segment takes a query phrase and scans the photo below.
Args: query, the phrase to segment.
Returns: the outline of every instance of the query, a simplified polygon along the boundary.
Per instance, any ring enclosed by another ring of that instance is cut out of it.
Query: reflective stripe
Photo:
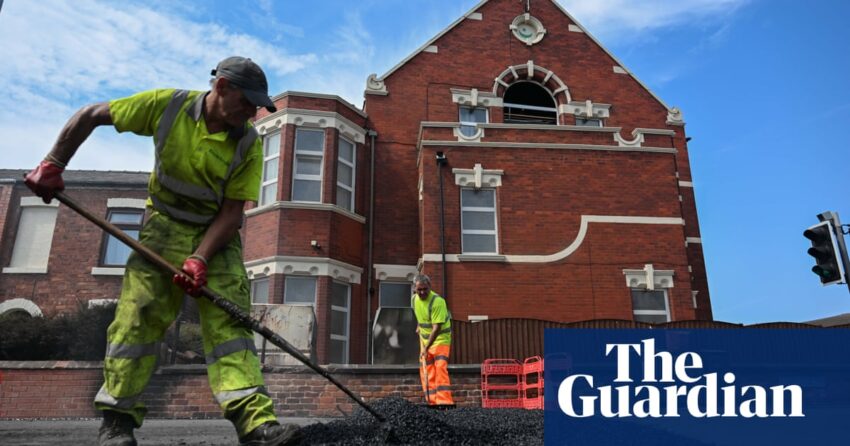
[[[444,391],[451,391],[451,387],[449,386],[438,386],[436,390],[437,392]]]
[[[253,340],[244,338],[237,338],[218,345],[214,348],[210,355],[206,356],[206,364],[209,365],[215,362],[219,359],[230,354],[242,351],[252,351],[256,356],[257,352]]]
[[[151,194],[150,198],[154,208],[170,216],[187,222],[199,224],[210,224],[214,218],[212,215],[206,216],[193,213],[168,205],[162,202]]]
[[[173,193],[201,201],[214,201],[219,207],[223,204],[225,184],[234,170],[243,160],[258,137],[257,129],[249,128],[240,138],[230,164],[223,179],[219,181],[219,186],[218,190],[183,181],[168,175],[162,170],[161,154],[175,120],[189,93],[185,90],[175,90],[169,102],[160,119],[156,133],[155,158],[155,174],[158,182],[165,188]],[[166,204],[151,196],[152,202],[155,208],[175,218],[192,223],[203,224],[208,224],[213,220],[214,216],[192,213]],[[196,100],[203,101],[203,95]]]
[[[432,395],[436,394],[438,390],[432,389],[427,389],[427,395]]]
[[[427,323],[420,323],[419,326],[421,328],[431,328],[433,324]]]
[[[140,395],[136,395],[131,397],[116,398],[109,394],[104,383],[95,397],[95,402],[110,406],[111,407],[128,410],[133,408],[136,404]]]
[[[148,344],[138,344],[134,345],[122,344],[108,344],[105,357],[110,358],[137,359],[146,356],[156,355],[156,343],[150,343]]]
[[[438,355],[434,357],[434,361],[440,361],[440,360],[448,362],[448,356],[440,355]]]
[[[260,393],[265,395],[269,395],[268,394],[263,386],[259,386],[255,387],[230,391],[226,391],[215,394],[214,397],[219,405],[229,401],[243,398],[256,393]]]

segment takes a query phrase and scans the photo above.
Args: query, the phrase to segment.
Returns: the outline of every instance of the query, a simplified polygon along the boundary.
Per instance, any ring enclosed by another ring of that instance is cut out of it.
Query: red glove
[[[64,191],[64,182],[61,175],[64,169],[47,160],[42,160],[38,166],[25,176],[25,184],[38,196],[46,203],[50,203],[56,192]]]
[[[196,297],[200,295],[201,288],[205,286],[207,282],[207,263],[199,256],[191,256],[184,261],[182,271],[186,274],[175,274],[173,277],[173,282],[185,290],[187,294]]]

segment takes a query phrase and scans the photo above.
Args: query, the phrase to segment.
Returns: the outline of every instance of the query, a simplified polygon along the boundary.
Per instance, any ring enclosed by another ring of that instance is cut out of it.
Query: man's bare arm
[[[102,102],[85,106],[79,110],[70,118],[62,129],[53,147],[48,156],[48,158],[63,164],[67,164],[78,149],[96,127],[104,125],[113,125],[108,102]]]

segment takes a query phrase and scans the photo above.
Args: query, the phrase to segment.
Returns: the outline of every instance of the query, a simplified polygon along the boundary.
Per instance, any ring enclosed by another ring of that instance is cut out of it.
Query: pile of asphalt
[[[343,419],[324,424],[312,424],[302,428],[303,438],[301,445],[383,445],[387,444],[408,445],[494,445],[498,444],[543,445],[543,410],[505,409],[490,409],[466,407],[449,410],[436,410],[395,397],[370,402],[370,407],[388,419],[382,426],[371,414],[359,407],[349,416]]]

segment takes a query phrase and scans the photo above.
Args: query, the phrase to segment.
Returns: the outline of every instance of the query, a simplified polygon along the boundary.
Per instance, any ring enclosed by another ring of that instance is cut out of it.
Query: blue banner
[[[850,329],[742,329],[656,329],[652,330],[566,329],[546,329],[545,334],[545,391],[544,437],[546,445],[753,445],[848,444],[850,440]]]

